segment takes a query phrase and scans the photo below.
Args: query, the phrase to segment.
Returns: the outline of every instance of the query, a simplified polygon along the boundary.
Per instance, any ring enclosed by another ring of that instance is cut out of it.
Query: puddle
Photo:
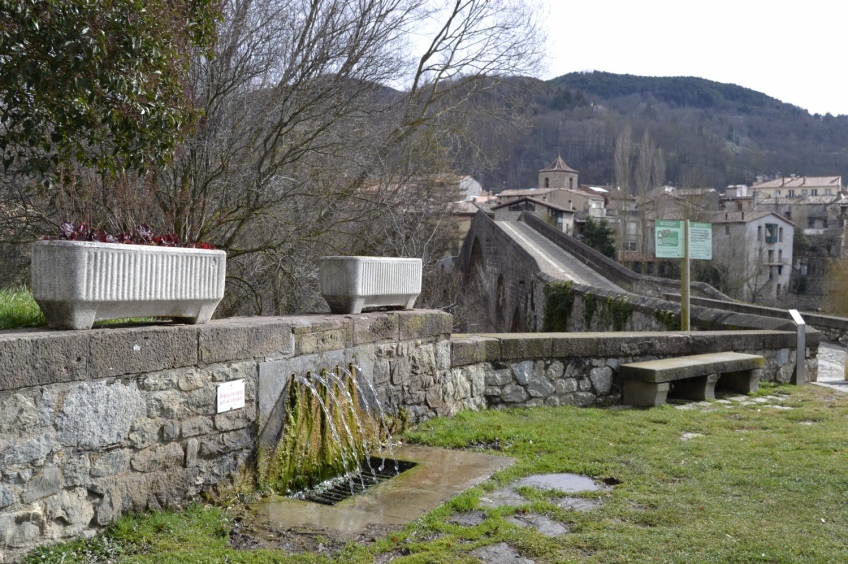
[[[526,486],[544,490],[556,490],[566,493],[607,490],[608,486],[618,484],[618,480],[609,477],[609,483],[599,484],[587,476],[563,473],[561,474],[544,474],[528,476],[506,487],[484,495],[480,499],[480,506],[488,508],[495,508],[505,506],[514,506],[518,507],[526,505],[531,502],[514,490],[515,487]],[[593,509],[598,506],[593,502],[576,498],[562,498],[560,506],[578,510],[586,510]]]
[[[579,475],[564,473],[559,474],[552,474],[534,475],[526,477],[513,484],[513,487],[522,486],[529,486],[541,489],[553,489],[568,493],[584,491],[596,491],[607,488],[606,486],[598,484],[592,479],[588,477]]]
[[[403,445],[394,449],[397,459],[415,462],[416,466],[397,476],[370,489],[365,493],[347,499],[333,506],[286,498],[252,504],[247,507],[244,519],[254,531],[273,535],[291,529],[327,532],[336,535],[353,537],[371,528],[402,526],[424,515],[455,496],[487,479],[495,472],[512,464],[514,459],[478,453],[409,445]]]

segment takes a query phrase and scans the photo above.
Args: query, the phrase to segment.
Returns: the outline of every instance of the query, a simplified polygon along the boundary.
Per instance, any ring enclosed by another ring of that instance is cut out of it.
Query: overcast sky
[[[848,13],[848,5],[837,1],[808,0],[801,2],[749,0],[697,2],[682,0],[594,0],[586,2],[547,0],[549,10],[547,71],[541,78],[553,78],[570,72],[595,70],[645,76],[693,76],[749,88],[815,113],[848,114],[848,37],[843,24]]]

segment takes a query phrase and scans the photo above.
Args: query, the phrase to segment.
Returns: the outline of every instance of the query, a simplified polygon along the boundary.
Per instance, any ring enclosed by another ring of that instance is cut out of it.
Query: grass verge
[[[0,289],[0,329],[5,329],[41,325],[45,323],[45,319],[38,305],[34,300],[30,291],[23,287],[16,288]]]
[[[428,421],[408,433],[406,439],[435,446],[479,449],[516,458],[516,463],[482,485],[468,491],[408,527],[368,545],[350,545],[331,559],[340,562],[392,561],[402,563],[433,562],[474,562],[473,549],[505,542],[526,558],[547,562],[848,562],[848,501],[848,442],[844,439],[848,413],[848,396],[819,386],[789,387],[766,386],[750,401],[670,406],[646,410],[579,409],[567,407],[463,412],[453,418]],[[73,545],[42,549],[29,562],[83,562],[78,555],[99,546],[111,547],[114,562],[329,562],[331,557],[314,554],[294,556],[271,550],[237,551],[227,546],[229,523],[226,510],[209,507],[178,513],[160,513],[122,520],[105,535]],[[558,492],[521,489],[529,499],[527,506],[482,509],[487,518],[474,527],[449,523],[455,513],[479,508],[480,496],[528,474],[562,472],[582,474],[617,484],[609,490],[578,494],[602,502],[598,508],[581,512],[557,506]],[[517,511],[541,513],[567,526],[571,532],[554,539],[527,528],[519,528],[506,520]]]

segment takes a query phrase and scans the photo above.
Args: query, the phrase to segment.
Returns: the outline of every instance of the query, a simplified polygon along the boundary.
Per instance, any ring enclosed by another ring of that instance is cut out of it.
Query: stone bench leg
[[[681,380],[675,381],[673,386],[672,393],[675,397],[699,401],[715,399],[715,386],[718,380],[718,374],[712,374],[704,376],[689,378]]]
[[[719,386],[738,393],[747,394],[758,391],[759,383],[762,373],[762,369],[753,369],[720,374]]]
[[[640,407],[655,407],[665,403],[669,389],[669,383],[653,383],[630,380],[624,380],[623,399],[624,403],[630,405]]]

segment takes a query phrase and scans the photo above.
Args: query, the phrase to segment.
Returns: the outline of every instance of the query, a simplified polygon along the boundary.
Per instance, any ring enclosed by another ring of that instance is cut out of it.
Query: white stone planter
[[[332,312],[343,314],[360,313],[364,308],[393,306],[411,310],[416,299],[421,292],[422,274],[422,259],[353,256],[349,257],[332,256],[321,258],[319,266],[320,284],[322,295],[329,305]]]
[[[224,295],[226,256],[225,251],[187,248],[116,244],[59,240],[35,242],[32,247],[32,290],[34,298],[44,313],[49,327],[65,329],[87,329],[97,320],[131,317],[171,317],[178,321],[195,324],[207,322]]]

